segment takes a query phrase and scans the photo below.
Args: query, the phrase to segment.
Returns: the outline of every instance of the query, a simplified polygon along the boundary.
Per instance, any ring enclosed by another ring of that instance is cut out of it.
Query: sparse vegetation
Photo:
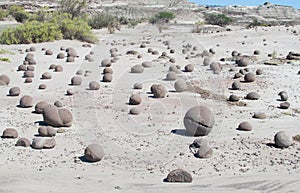
[[[151,24],[162,23],[169,23],[169,21],[175,18],[175,16],[172,12],[168,12],[165,11],[161,12],[160,12],[156,14],[151,18],[150,17],[149,21]]]
[[[214,25],[218,25],[223,27],[228,25],[232,23],[234,21],[231,18],[223,14],[207,14],[205,17],[205,21],[209,24]]]
[[[8,15],[9,14],[8,11],[1,8],[0,9],[0,21],[3,21]]]
[[[251,28],[260,26],[264,27],[269,26],[269,24],[263,21],[259,21],[259,20],[255,18],[256,19],[252,19],[254,20],[247,26],[247,28]]]
[[[80,16],[84,15],[84,11],[87,5],[86,2],[86,0],[61,0],[60,7],[60,11],[63,13],[67,13],[71,15],[73,19]]]
[[[19,22],[23,23],[26,22],[30,17],[30,13],[26,12],[24,8],[20,6],[15,5],[11,5],[8,10],[9,15],[12,15],[18,23]]]
[[[4,58],[0,57],[0,61],[6,62],[10,62],[12,61],[8,58]]]

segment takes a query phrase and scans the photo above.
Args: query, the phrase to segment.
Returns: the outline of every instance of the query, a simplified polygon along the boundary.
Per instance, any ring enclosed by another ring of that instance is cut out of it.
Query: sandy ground
[[[32,96],[35,103],[43,100],[51,103],[60,99],[72,112],[74,119],[73,126],[55,137],[57,144],[55,148],[50,150],[36,150],[14,146],[16,139],[0,139],[0,192],[131,192],[240,192],[296,192],[300,189],[299,156],[300,146],[298,142],[286,149],[278,149],[268,145],[273,142],[274,133],[283,130],[289,132],[292,137],[299,134],[300,123],[299,118],[300,76],[296,74],[299,70],[299,62],[274,66],[264,65],[264,61],[269,60],[267,54],[275,52],[278,57],[285,57],[289,51],[299,51],[300,37],[292,33],[292,29],[300,30],[299,25],[293,28],[279,27],[252,29],[233,28],[230,32],[207,34],[192,34],[189,27],[172,26],[160,34],[155,26],[140,25],[133,29],[125,28],[114,34],[107,34],[105,30],[96,31],[101,42],[89,48],[82,47],[82,42],[66,40],[32,45],[1,45],[1,48],[16,53],[0,55],[11,59],[11,63],[0,62],[0,72],[9,76],[11,80],[9,86],[0,86],[0,133],[6,128],[17,128],[20,137],[32,139],[36,133],[43,116],[32,113],[35,108],[23,109],[17,107],[20,97],[26,95]],[[238,91],[230,90],[234,72],[228,72],[233,64],[225,61],[221,74],[215,76],[207,66],[202,66],[203,58],[185,59],[186,55],[181,53],[182,47],[188,43],[198,47],[197,54],[212,47],[216,53],[211,60],[216,61],[223,57],[230,57],[233,50],[249,55],[256,49],[262,51],[257,61],[248,67],[253,72],[259,68],[265,72],[253,83],[242,83],[242,89]],[[213,157],[206,159],[196,159],[189,150],[189,146],[195,138],[186,136],[183,124],[183,117],[187,110],[195,105],[205,105],[214,112],[216,123],[212,131],[207,137],[214,151]],[[183,69],[186,64],[195,64],[195,71],[190,73],[183,72],[177,76],[186,79],[189,84],[203,88],[223,98],[207,99],[194,92],[175,93],[173,85],[174,81],[164,81],[170,64],[167,60],[158,59],[158,55],[147,54],[148,47],[160,52],[167,51]],[[89,81],[101,81],[103,67],[99,67],[102,59],[110,58],[109,48],[118,48],[119,58],[113,65],[113,81],[109,83],[102,83],[99,91],[87,90]],[[16,70],[23,61],[26,54],[24,50],[32,46],[36,47],[35,58],[37,62],[34,81],[30,84],[25,84],[21,73]],[[84,148],[91,143],[99,143],[105,148],[105,158],[97,163],[87,163],[80,161],[79,157],[83,156]],[[190,184],[170,184],[162,182],[170,170],[183,168],[192,174],[194,181]],[[233,93],[242,98],[251,91],[257,91],[262,97],[258,101],[240,100],[248,105],[244,107],[231,105],[223,99]],[[61,46],[74,48],[79,56],[73,64],[55,58]],[[128,103],[129,96],[134,93],[140,93],[144,102],[137,107],[141,110],[141,115],[133,116],[128,113],[131,107]],[[163,99],[155,99],[148,93],[153,82],[163,84],[168,90],[168,97]],[[288,93],[291,106],[288,110],[277,109],[279,103],[277,94],[284,89]],[[145,70],[142,74],[130,74],[130,67],[144,61],[153,61],[153,67]],[[79,69],[87,72],[83,76],[83,85],[76,87],[69,86],[70,80]],[[243,121],[250,121],[254,128],[251,132],[236,131],[237,125]],[[14,86],[19,86],[22,92],[19,97],[7,97],[8,89]],[[64,72],[54,72],[47,69],[51,64],[61,64],[64,68]],[[265,112],[268,119],[260,120],[251,118],[254,112]],[[144,56],[140,59],[131,55],[126,55],[127,50],[135,50]],[[177,51],[172,56],[162,42],[170,40],[170,47]],[[52,80],[40,80],[43,72],[51,72]],[[83,57],[93,51],[94,62],[87,62]],[[132,85],[137,82],[143,82],[143,90],[134,90]],[[52,49],[55,55],[45,56],[42,48]],[[76,92],[74,96],[65,96],[66,91],[70,87]],[[146,48],[140,48],[140,44],[147,39],[149,43]],[[38,86],[42,83],[47,85],[47,90],[39,90]]]

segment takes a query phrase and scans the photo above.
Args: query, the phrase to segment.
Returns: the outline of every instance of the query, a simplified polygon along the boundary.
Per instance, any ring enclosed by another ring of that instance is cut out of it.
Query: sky
[[[266,2],[270,2],[273,4],[286,5],[295,7],[299,9],[300,9],[300,0],[270,0],[272,1],[265,0],[253,0],[249,1],[241,0],[189,0],[192,2],[199,3],[197,4],[204,5],[250,5],[248,6],[260,5],[264,4]]]

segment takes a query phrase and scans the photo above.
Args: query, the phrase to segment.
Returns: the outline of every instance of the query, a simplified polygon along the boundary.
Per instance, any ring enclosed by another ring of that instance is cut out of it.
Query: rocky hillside
[[[127,0],[123,1],[119,0],[88,0],[89,11],[91,12],[100,11],[119,16],[123,16],[129,18],[147,18],[152,16],[157,12],[164,10],[172,11],[176,13],[176,21],[181,22],[190,22],[194,23],[196,21],[203,20],[205,14],[212,13],[222,13],[229,16],[234,19],[234,24],[243,26],[247,25],[255,19],[275,25],[281,25],[288,24],[292,25],[296,24],[300,24],[300,10],[289,6],[276,5],[268,3],[258,6],[236,6],[216,7],[200,6],[185,0],[133,0]],[[23,4],[28,10],[34,10],[39,7],[47,5],[54,9],[59,5],[59,0],[48,1],[38,0],[33,1],[25,0],[7,0],[0,2],[0,5],[11,4]]]

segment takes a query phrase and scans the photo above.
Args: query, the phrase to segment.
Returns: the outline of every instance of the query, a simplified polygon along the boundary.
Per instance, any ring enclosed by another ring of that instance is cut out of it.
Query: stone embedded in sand
[[[26,71],[27,70],[27,66],[23,64],[22,64],[18,66],[18,70],[16,71]]]
[[[234,78],[235,79],[241,78],[243,75],[242,74],[238,72],[239,73],[235,73]]]
[[[56,65],[55,70],[53,71],[58,72],[62,72],[63,71],[63,67],[60,65]]]
[[[89,55],[89,54],[85,56],[85,60],[88,60],[89,62],[93,62],[94,60],[91,55]]]
[[[129,112],[131,115],[139,115],[140,114],[140,110],[137,108],[131,108]]]
[[[251,92],[247,94],[245,98],[249,100],[257,100],[261,97],[260,96],[257,92]]]
[[[205,59],[204,57],[203,64],[205,66],[206,66],[210,65],[211,61],[210,58],[206,57]]]
[[[31,96],[26,95],[22,97],[19,102],[19,106],[23,108],[25,108],[32,107],[33,105],[33,100]]]
[[[239,72],[240,74],[245,75],[246,73],[247,72],[243,69],[240,69]]]
[[[152,53],[152,55],[159,55],[159,52],[156,50],[155,49]]]
[[[250,65],[251,61],[250,63],[250,60],[244,57],[239,59],[236,61],[236,63],[238,66],[239,67],[245,67],[249,65]]]
[[[221,71],[222,67],[220,63],[216,62],[212,62],[210,65],[210,69],[215,73],[213,74],[219,74]]]
[[[66,60],[66,62],[71,63],[75,62],[75,58],[72,56],[68,56]]]
[[[191,183],[193,179],[192,178],[191,174],[186,171],[182,169],[176,169],[172,171],[171,171],[164,180],[165,182],[178,183]]]
[[[57,127],[70,127],[72,124],[72,114],[68,109],[60,108],[55,107],[57,106],[52,105],[48,105],[48,106],[44,108],[43,113],[44,122],[52,126]]]
[[[35,47],[31,47],[30,46],[29,51],[34,52],[36,51],[36,48]]]
[[[103,59],[101,62],[101,66],[104,67],[110,67],[112,64],[110,59]]]
[[[51,149],[55,147],[56,145],[56,140],[53,138],[49,138],[51,139],[46,139],[46,140],[43,146],[43,149]]]
[[[0,85],[9,85],[10,81],[10,78],[6,75],[1,75],[0,78]]]
[[[60,53],[57,54],[57,59],[64,59],[65,57],[65,53],[60,52]]]
[[[214,126],[215,122],[214,116],[212,112],[207,107],[201,106],[197,106],[188,110],[184,118],[184,125],[186,129],[186,133],[190,135],[197,136],[204,136],[208,135],[211,131],[213,126]]]
[[[255,74],[251,72],[250,72],[246,74],[245,73],[244,80],[246,82],[254,82],[256,78]]]
[[[280,107],[279,105],[280,109],[288,109],[290,107],[290,103],[288,102],[287,102],[280,103]]]
[[[41,101],[39,102],[35,105],[35,113],[40,114],[42,114],[45,107],[49,105],[50,104],[44,101]]]
[[[288,96],[287,92],[283,91],[281,91],[281,93],[280,91],[278,95],[280,96],[280,100],[283,101],[287,101],[288,100]]]
[[[51,79],[52,77],[51,73],[47,72],[45,72],[44,74],[43,72],[41,79]]]
[[[256,50],[252,53],[255,55],[260,55],[260,51],[258,50]]]
[[[177,74],[173,71],[169,71],[171,72],[168,72],[166,76],[166,80],[171,81],[173,81],[177,79]]]
[[[134,94],[130,96],[129,100],[129,104],[132,105],[139,105],[142,101],[142,99],[140,95],[138,94]]]
[[[50,70],[54,70],[56,67],[56,65],[55,64],[51,64],[49,67]]]
[[[103,74],[107,74],[108,73],[113,74],[113,69],[108,67],[107,67],[103,69]]]
[[[28,65],[26,69],[26,71],[34,71],[35,69],[35,67],[31,65]]]
[[[232,51],[231,55],[233,56],[231,57],[235,57],[238,56],[238,52],[236,51]]]
[[[102,146],[98,144],[91,144],[87,146],[84,151],[84,156],[87,161],[92,162],[97,162],[103,159],[104,157],[104,150]]]
[[[99,82],[95,81],[91,81],[89,84],[89,89],[92,90],[99,90],[100,89],[100,85]]]
[[[256,112],[255,114],[254,112],[253,118],[260,119],[266,119],[267,117],[265,113],[261,112]]]
[[[143,88],[143,84],[141,83],[135,83],[133,87],[135,89],[142,89]]]
[[[194,70],[194,66],[195,65],[189,64],[184,67],[186,73],[187,72],[193,72]]]
[[[82,78],[78,76],[73,76],[75,77],[72,77],[71,81],[71,85],[76,86],[78,86],[82,84]]]
[[[170,53],[173,54],[175,53],[175,50],[174,49],[170,49]]]
[[[142,65],[136,64],[138,65],[134,65],[131,69],[131,73],[143,73],[144,71],[144,67]]]
[[[25,61],[30,61],[28,60],[34,59],[34,54],[32,53],[28,53],[25,57]]]
[[[28,77],[33,78],[34,76],[34,72],[32,71],[27,71],[29,70],[25,71],[23,74],[23,77],[28,78]]]
[[[53,51],[51,50],[46,50],[45,53],[45,55],[53,55]]]
[[[280,148],[287,148],[292,145],[292,137],[291,137],[284,131],[280,131],[276,133],[274,137],[274,141],[276,146]]]
[[[241,87],[241,85],[239,81],[234,81],[232,84],[232,90],[239,90]]]
[[[37,137],[33,139],[31,146],[34,149],[51,149],[55,147],[56,143],[54,138],[46,139],[48,138],[39,137]]]
[[[143,63],[142,61],[142,66],[145,68],[151,68],[152,66],[152,62],[150,61],[144,61]]]
[[[75,94],[75,91],[72,89],[68,89],[66,92],[67,95],[71,96]]]
[[[170,57],[169,62],[174,63],[176,62],[176,59],[175,58],[171,58]]]
[[[107,73],[103,75],[103,77],[102,81],[105,82],[111,82],[113,78],[112,74],[111,73]]]
[[[19,96],[21,91],[19,87],[13,87],[9,89],[9,94],[7,95],[12,96]]]
[[[251,131],[253,129],[252,125],[248,122],[245,121],[245,122],[240,123],[238,127],[238,130],[243,131]]]
[[[212,157],[213,153],[213,149],[208,145],[209,146],[201,146],[197,151],[195,154],[195,157],[202,158],[208,158]]]
[[[55,101],[54,104],[56,107],[63,107],[64,105],[61,101],[57,100],[59,101]]]
[[[38,89],[43,90],[47,88],[47,85],[45,84],[40,84],[38,88]]]
[[[154,98],[163,98],[165,97],[167,93],[166,88],[162,85],[153,85],[152,84],[151,89],[152,94],[153,92]]]
[[[27,77],[24,82],[27,83],[32,83],[33,81],[33,79],[29,77]]]
[[[240,98],[238,96],[234,95],[230,95],[228,100],[231,102],[238,102]]]
[[[18,137],[18,133],[16,129],[10,128],[8,128],[4,130],[2,136],[0,137],[5,138],[17,138]]]
[[[263,74],[263,70],[261,69],[257,69],[256,71],[256,75],[262,75]]]
[[[175,91],[178,92],[182,92],[186,90],[187,86],[186,81],[183,79],[178,79],[174,84]]]
[[[38,130],[39,136],[44,137],[52,137],[56,136],[57,131],[52,127],[50,126],[42,126],[38,128]]]
[[[84,71],[82,70],[78,70],[77,72],[76,70],[76,75],[83,75]]]
[[[75,49],[71,48],[67,48],[66,50],[67,54],[67,57],[74,57],[72,58],[78,57],[78,55]]]
[[[25,138],[22,138],[18,139],[15,145],[15,146],[28,147],[30,146],[31,142],[30,143],[29,139]]]

